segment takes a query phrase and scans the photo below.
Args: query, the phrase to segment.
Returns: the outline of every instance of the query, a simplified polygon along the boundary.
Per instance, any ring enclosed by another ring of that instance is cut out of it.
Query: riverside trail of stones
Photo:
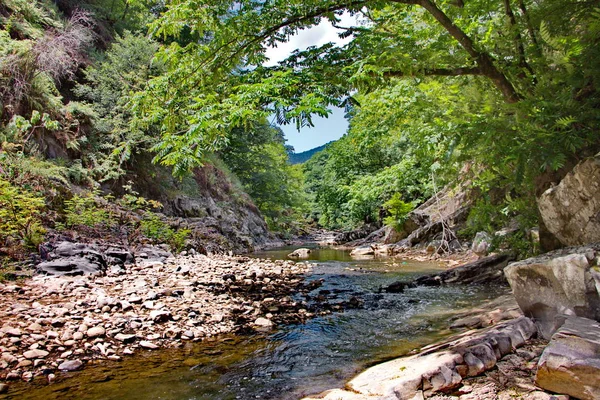
[[[274,261],[216,255],[209,256],[197,254],[169,258],[164,261],[143,261],[129,265],[123,270],[109,270],[105,276],[38,276],[17,284],[0,284],[0,380],[31,380],[35,377],[44,375],[49,382],[55,379],[58,371],[80,370],[87,363],[102,359],[118,360],[139,350],[182,346],[184,341],[196,341],[219,334],[252,329],[268,329],[276,324],[303,321],[313,315],[306,304],[292,299],[294,293],[311,291],[317,283],[304,284],[304,274],[308,272],[310,265],[291,261]]]

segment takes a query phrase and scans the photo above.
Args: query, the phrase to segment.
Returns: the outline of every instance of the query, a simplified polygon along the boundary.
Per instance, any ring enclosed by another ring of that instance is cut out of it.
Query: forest
[[[0,0],[0,399],[256,399],[502,399],[549,400],[558,398],[599,399],[600,378],[600,0]],[[297,154],[281,128],[302,131],[342,109],[349,126],[339,139]],[[340,40],[294,50],[278,63],[268,57],[275,49],[286,48],[298,35],[325,24],[334,27]]]
[[[407,213],[446,185],[467,181],[475,199],[464,234],[496,230],[516,219],[523,230],[540,224],[534,197],[579,160],[598,151],[598,98],[600,10],[595,2],[553,0],[535,1],[299,1],[142,1],[104,0],[80,2],[4,0],[0,6],[1,136],[0,163],[3,253],[17,255],[42,243],[45,232],[82,222],[69,221],[77,207],[102,214],[102,195],[160,210],[140,195],[138,166],[143,164],[150,177],[166,170],[176,186],[204,165],[215,165],[257,206],[272,231],[288,237],[314,228],[351,229],[367,224],[399,226]],[[310,127],[313,116],[327,116],[332,106],[345,108],[350,127],[343,137],[301,165],[290,165],[283,132],[268,121]],[[275,66],[266,66],[266,50],[323,21],[330,21],[350,43],[340,47],[331,43],[295,52]],[[357,18],[354,26],[338,25],[344,12]]]

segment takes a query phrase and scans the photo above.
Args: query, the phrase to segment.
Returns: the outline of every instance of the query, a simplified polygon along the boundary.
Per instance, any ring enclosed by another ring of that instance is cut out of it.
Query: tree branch
[[[479,51],[470,37],[457,26],[453,22],[443,11],[434,4],[432,0],[390,0],[393,2],[405,4],[416,4],[422,7],[431,14],[450,35],[456,39],[463,48],[477,63],[481,71],[481,75],[488,77],[501,92],[506,102],[513,103],[520,101],[521,97],[505,74],[500,71],[495,65],[493,59],[489,54]]]
[[[428,76],[453,76],[476,75],[484,75],[482,69],[478,67],[459,67],[457,68],[448,69],[444,68],[434,68],[424,69],[412,74],[399,71],[388,71],[384,73],[384,77],[398,77],[415,76],[421,74]]]

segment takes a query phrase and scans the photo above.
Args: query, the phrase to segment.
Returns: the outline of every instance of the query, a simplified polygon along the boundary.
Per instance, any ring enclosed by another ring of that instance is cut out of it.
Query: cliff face
[[[172,177],[169,170],[153,165],[148,161],[138,162],[129,178],[134,183],[134,187],[142,196],[160,201],[163,205],[163,214],[173,218],[176,225],[184,226],[192,230],[192,235],[197,245],[210,252],[232,251],[236,253],[245,253],[262,247],[276,240],[269,232],[265,221],[259,210],[235,179],[217,159],[193,171],[192,175],[181,180]]]

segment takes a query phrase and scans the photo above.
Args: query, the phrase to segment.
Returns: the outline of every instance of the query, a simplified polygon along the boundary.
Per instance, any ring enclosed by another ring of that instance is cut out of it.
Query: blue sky
[[[317,117],[313,118],[314,128],[305,127],[298,131],[295,125],[288,125],[280,126],[284,133],[288,144],[294,147],[296,153],[298,153],[320,146],[333,140],[339,139],[346,131],[348,126],[348,122],[344,117],[345,111],[339,108],[335,108],[328,118]]]
[[[287,125],[281,126],[289,145],[293,146],[296,152],[302,152],[340,138],[347,131],[348,123],[344,116],[344,109],[335,108],[328,118],[315,117],[313,120],[314,128],[305,127],[298,131],[294,125]],[[287,42],[279,44],[277,48],[271,48],[267,50],[267,56],[271,59],[267,65],[272,65],[284,59],[295,49],[303,50],[310,46],[317,45],[322,45],[329,42],[333,42],[341,46],[349,42],[351,38],[340,39],[336,33],[340,32],[327,21],[323,21],[317,26],[301,31]],[[350,26],[357,25],[356,18],[343,13],[339,26]]]

